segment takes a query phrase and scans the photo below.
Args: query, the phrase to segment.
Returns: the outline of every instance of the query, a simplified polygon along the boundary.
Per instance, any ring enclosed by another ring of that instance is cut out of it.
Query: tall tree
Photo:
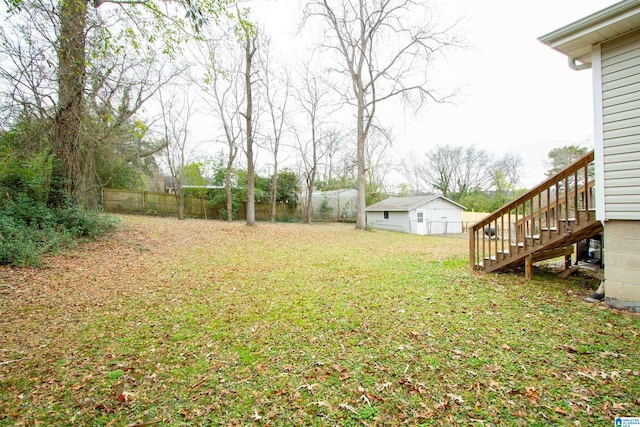
[[[490,185],[491,179],[491,159],[486,151],[477,149],[473,146],[469,146],[460,150],[460,157],[458,163],[458,167],[455,172],[456,188],[457,198],[461,197],[473,191],[486,189]]]
[[[271,153],[273,157],[273,170],[271,178],[270,193],[270,207],[269,222],[275,222],[279,172],[278,167],[278,155],[280,150],[282,137],[285,130],[286,118],[288,111],[288,105],[290,96],[291,80],[286,66],[276,64],[271,56],[270,48],[271,46],[270,40],[265,40],[263,60],[264,74],[263,82],[264,88],[264,95],[270,127],[270,131],[267,139]],[[282,70],[281,74],[276,74],[276,69]]]
[[[420,177],[429,187],[439,192],[446,197],[458,199],[471,192],[487,190],[491,184],[492,170],[492,161],[487,153],[472,146],[466,147],[445,145],[447,146],[437,146],[425,154],[425,161],[419,169]]]
[[[419,107],[426,98],[442,101],[435,91],[429,88],[426,72],[434,53],[457,43],[451,28],[437,29],[424,2],[412,0],[309,0],[305,14],[306,18],[319,17],[327,25],[325,48],[338,54],[341,59],[338,72],[347,78],[352,92],[347,101],[356,108],[357,160],[357,175],[358,183],[356,229],[365,229],[366,154],[365,145],[375,118],[378,103],[401,96],[407,99],[414,95]],[[409,22],[421,22],[416,26],[407,26]]]
[[[418,169],[421,179],[431,188],[440,193],[445,197],[449,197],[457,191],[456,182],[456,175],[460,165],[461,147],[443,146],[437,146],[425,154],[425,161]]]
[[[122,47],[123,39],[138,44],[141,40],[131,40],[130,35],[138,31],[143,39],[163,39],[168,45],[174,45],[186,35],[192,36],[189,24],[197,31],[207,19],[217,16],[230,4],[230,0],[181,0],[177,3],[186,11],[187,22],[172,8],[161,7],[162,3],[151,0],[141,1],[114,1],[116,10],[126,9],[124,14],[133,17],[135,25],[126,30],[122,38],[104,37],[110,30],[98,25],[88,25],[90,13],[109,1],[65,0],[55,4],[36,3],[45,13],[54,18],[52,29],[52,47],[57,54],[56,65],[57,85],[52,135],[52,179],[50,205],[62,206],[69,202],[73,204],[80,203],[85,158],[86,136],[82,129],[86,113],[87,40],[97,32],[105,49],[115,53]],[[4,0],[14,14],[30,8],[32,3],[26,0]],[[141,17],[141,12],[152,19],[135,19]]]
[[[238,55],[236,41],[222,40],[210,37],[201,53],[200,63],[206,70],[204,81],[198,83],[202,89],[202,98],[211,108],[213,114],[218,120],[223,132],[223,137],[227,147],[224,174],[224,183],[226,199],[226,220],[232,222],[233,216],[232,170],[238,153],[242,138],[241,113],[241,107],[244,102],[244,94],[242,88],[242,72],[243,56]]]
[[[512,153],[507,153],[501,158],[494,162],[491,167],[491,181],[497,196],[507,196],[514,193],[520,183],[521,175],[521,171],[523,164],[522,160],[520,156]]]
[[[189,123],[193,107],[193,103],[189,98],[188,90],[182,90],[176,87],[170,95],[169,99],[163,98],[161,90],[159,96],[161,110],[163,129],[163,138],[166,144],[165,159],[173,180],[173,188],[175,193],[178,210],[177,219],[184,220],[184,195],[182,186],[185,173],[185,168],[190,162],[190,157],[191,152],[188,143],[188,133]],[[181,92],[184,96],[177,96]]]
[[[303,223],[310,224],[312,220],[313,200],[313,192],[319,164],[325,153],[322,143],[323,139],[322,130],[323,121],[322,116],[330,92],[318,76],[306,66],[301,81],[301,87],[296,90],[295,98],[303,113],[304,119],[308,124],[310,134],[306,137],[294,129],[297,142],[297,148],[300,155],[303,168],[306,200],[304,204]]]
[[[243,39],[245,56],[244,59],[245,71],[244,69],[245,95],[245,111],[243,115],[245,122],[245,139],[246,145],[245,150],[247,161],[247,194],[246,217],[246,224],[249,226],[255,226],[255,170],[254,143],[254,122],[253,86],[256,79],[254,65],[254,57],[257,51],[257,42],[258,38],[257,34],[248,29],[244,29]]]
[[[85,49],[86,39],[86,24],[88,1],[84,0],[66,0],[61,2],[60,9],[60,31],[58,39],[58,104],[56,110],[53,144],[52,183],[51,189],[52,197],[50,201],[52,205],[61,206],[65,204],[67,196],[71,196],[73,202],[77,200],[80,182],[81,154],[82,143],[81,136],[81,127],[84,115],[86,63]]]
[[[124,42],[115,49],[113,40],[123,39],[125,19],[117,8],[101,15],[95,8],[87,6],[87,33],[84,50],[88,60],[85,69],[82,105],[79,111],[82,116],[72,115],[78,134],[78,146],[74,151],[77,160],[71,163],[76,173],[75,198],[89,207],[95,206],[100,188],[108,183],[127,181],[136,174],[129,174],[127,165],[153,166],[153,154],[162,148],[151,143],[144,130],[146,126],[139,114],[142,105],[155,94],[158,88],[176,75],[163,64],[163,54]],[[76,101],[65,96],[60,86],[64,87],[65,76],[58,77],[55,73],[57,63],[67,57],[58,58],[57,50],[59,19],[54,4],[38,0],[22,2],[20,12],[9,16],[4,22],[0,34],[0,99],[1,123],[8,124],[21,114],[26,114],[31,119],[36,118],[46,127],[47,137],[41,141],[43,148],[52,153],[63,148],[56,136],[65,122],[66,112],[61,113],[57,102],[61,100]],[[49,202],[53,205],[68,200],[70,195],[55,184]],[[65,166],[59,162],[52,162],[55,166]]]
[[[413,195],[418,195],[426,192],[427,186],[423,177],[423,160],[417,154],[412,152],[402,159],[398,166],[400,172],[406,181],[405,186],[404,186],[407,193]]]
[[[391,137],[385,130],[376,128],[374,133],[371,136],[365,148],[366,162],[367,184],[370,193],[375,193],[376,197],[380,197],[385,190],[384,185],[386,177],[392,166]],[[373,202],[380,200],[369,200]]]
[[[546,174],[549,178],[559,172],[582,157],[587,153],[587,148],[574,144],[555,148],[549,151],[548,156],[548,169]]]

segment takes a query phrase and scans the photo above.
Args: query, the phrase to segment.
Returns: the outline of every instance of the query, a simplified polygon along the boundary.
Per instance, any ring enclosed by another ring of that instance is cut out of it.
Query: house
[[[390,197],[366,208],[366,224],[372,228],[390,230],[422,235],[460,233],[462,232],[462,212],[465,207],[451,200],[439,195],[431,195],[427,196],[399,197]]]
[[[611,306],[640,312],[640,0],[625,0],[538,38],[541,42],[567,56],[571,68],[578,70],[591,69],[593,78],[594,114],[595,216],[603,224],[605,277],[604,285],[605,302]]]

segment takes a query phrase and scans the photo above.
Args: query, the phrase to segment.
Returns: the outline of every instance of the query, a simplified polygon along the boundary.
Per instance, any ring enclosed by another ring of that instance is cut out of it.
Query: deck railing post
[[[475,231],[474,227],[470,227],[469,230],[469,238],[470,242],[469,242],[470,264],[470,268],[475,271],[476,269],[475,252],[476,254],[476,242],[475,235],[476,231]]]

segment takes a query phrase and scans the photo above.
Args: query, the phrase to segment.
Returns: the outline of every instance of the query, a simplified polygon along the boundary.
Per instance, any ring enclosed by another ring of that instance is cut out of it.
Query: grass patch
[[[89,243],[66,255],[46,258],[44,270],[0,268],[0,280],[7,286],[1,294],[0,361],[10,362],[0,366],[0,424],[123,425],[152,423],[156,425],[249,424],[295,425],[474,425],[610,425],[616,416],[637,416],[640,412],[639,317],[586,304],[581,300],[594,291],[579,280],[556,280],[546,275],[529,281],[514,275],[476,275],[469,271],[466,239],[415,236],[381,231],[356,232],[351,225],[262,224],[252,228],[236,223],[160,218],[126,217],[110,239]]]

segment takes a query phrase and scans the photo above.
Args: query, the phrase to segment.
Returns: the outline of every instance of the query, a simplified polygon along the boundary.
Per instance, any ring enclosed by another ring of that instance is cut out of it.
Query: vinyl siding
[[[604,193],[606,218],[623,220],[630,219],[640,219],[640,30],[631,33],[601,45],[603,130],[604,162]]]

